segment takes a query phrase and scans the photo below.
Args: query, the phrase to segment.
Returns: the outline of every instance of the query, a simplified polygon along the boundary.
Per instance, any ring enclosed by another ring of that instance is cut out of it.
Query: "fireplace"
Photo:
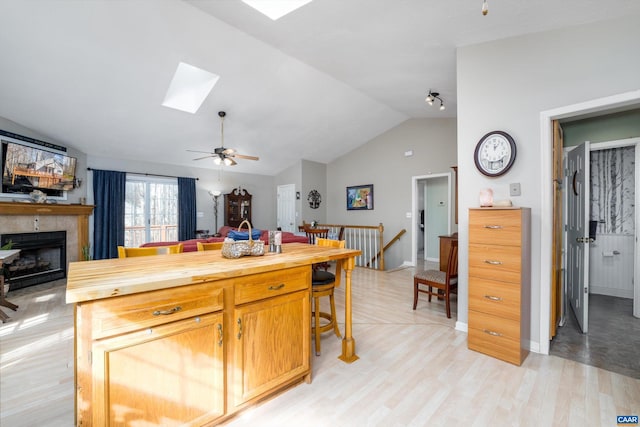
[[[3,234],[0,238],[0,247],[12,241],[12,249],[21,249],[19,257],[10,264],[5,267],[5,278],[11,290],[23,288],[34,285],[64,278],[66,277],[66,231],[54,231],[50,232]]]

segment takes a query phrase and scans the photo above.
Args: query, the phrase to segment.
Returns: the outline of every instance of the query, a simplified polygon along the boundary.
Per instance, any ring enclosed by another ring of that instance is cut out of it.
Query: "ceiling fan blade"
[[[194,161],[199,160],[205,159],[207,158],[214,157],[214,155],[208,155],[206,156],[205,156],[193,159]]]
[[[233,166],[237,164],[237,162],[235,162],[232,158],[228,157],[227,158],[229,161],[230,159],[230,163],[231,162],[229,166]]]
[[[235,153],[235,150],[231,148],[223,148],[222,150],[222,154],[227,155],[231,155]]]
[[[199,153],[203,153],[213,155],[214,153],[210,151],[205,151],[189,150],[185,150],[189,152]]]
[[[249,160],[259,160],[259,157],[246,155],[238,154],[237,153],[232,156],[234,157]]]

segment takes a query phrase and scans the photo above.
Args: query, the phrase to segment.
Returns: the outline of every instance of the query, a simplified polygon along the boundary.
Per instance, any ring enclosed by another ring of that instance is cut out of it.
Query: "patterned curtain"
[[[195,238],[195,233],[197,226],[196,197],[196,187],[194,178],[186,178],[178,177],[178,239],[181,241],[187,240]]]
[[[93,169],[93,189],[95,206],[94,213],[94,248],[93,259],[97,260],[102,259],[117,258],[117,245],[124,245],[124,238],[125,226],[124,222],[126,179],[126,173],[122,172]]]
[[[635,146],[603,150],[592,151],[590,163],[591,195],[591,220],[598,222],[597,233],[606,234],[635,234],[634,215],[635,191]]]

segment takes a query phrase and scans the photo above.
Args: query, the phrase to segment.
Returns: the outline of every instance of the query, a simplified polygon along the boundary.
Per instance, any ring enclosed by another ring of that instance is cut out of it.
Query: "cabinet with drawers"
[[[481,208],[469,210],[469,298],[468,348],[520,366],[528,354],[530,335],[530,208]]]

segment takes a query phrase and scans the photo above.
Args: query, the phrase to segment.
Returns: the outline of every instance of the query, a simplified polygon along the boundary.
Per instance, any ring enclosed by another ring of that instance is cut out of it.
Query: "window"
[[[127,175],[125,203],[125,247],[137,247],[147,242],[178,241],[178,187],[176,178],[155,178]]]

